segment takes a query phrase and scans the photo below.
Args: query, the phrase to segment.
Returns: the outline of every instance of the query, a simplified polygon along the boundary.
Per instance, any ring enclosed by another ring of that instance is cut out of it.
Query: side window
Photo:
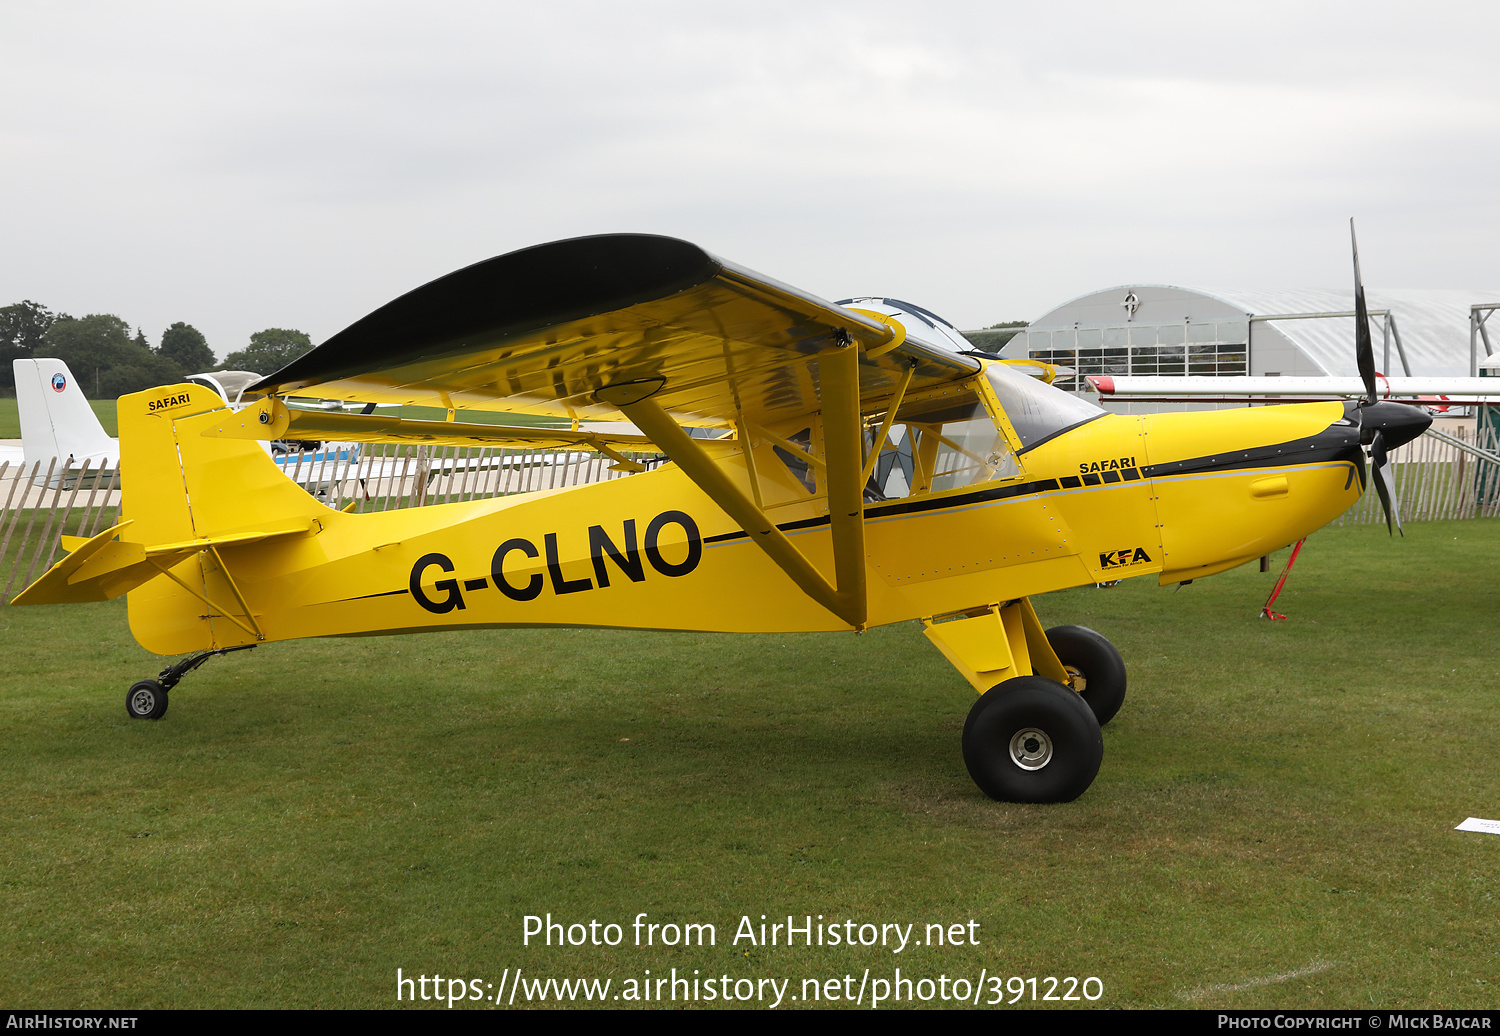
[[[958,404],[951,398],[914,402],[902,408],[882,450],[866,490],[866,501],[893,499],[949,490],[1020,475],[1019,465],[1006,440],[985,406],[972,394]],[[867,449],[871,447],[880,423],[877,419],[867,433]]]
[[[937,492],[1019,475],[1019,468],[1015,458],[994,422],[982,406],[976,404],[977,416],[938,425],[920,425],[919,457],[930,450],[932,457],[931,470],[931,492]]]

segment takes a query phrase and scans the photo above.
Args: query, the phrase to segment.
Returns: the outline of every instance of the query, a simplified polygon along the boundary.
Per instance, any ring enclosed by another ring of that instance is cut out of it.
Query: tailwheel
[[[127,693],[127,713],[131,718],[156,720],[161,718],[168,709],[168,690],[155,680],[143,680],[133,685]]]
[[[1079,626],[1059,626],[1046,631],[1046,638],[1069,675],[1068,685],[1090,706],[1100,726],[1108,723],[1120,709],[1126,693],[1126,669],[1120,653],[1107,638],[1093,630]]]
[[[1102,764],[1103,746],[1099,723],[1081,696],[1058,682],[1033,675],[1003,681],[976,700],[965,723],[962,742],[965,762],[972,778],[983,792],[1000,801],[1043,803],[1073,801],[1089,787]]]
[[[211,657],[253,648],[254,644],[245,645],[202,652],[179,661],[163,669],[155,680],[143,680],[133,684],[127,693],[127,713],[132,718],[157,720],[167,712],[169,690],[177,686],[185,675],[202,665]]]

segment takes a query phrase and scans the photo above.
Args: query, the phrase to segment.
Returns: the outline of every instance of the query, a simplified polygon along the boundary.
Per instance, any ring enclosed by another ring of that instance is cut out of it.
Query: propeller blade
[[[1377,429],[1374,433],[1370,452],[1375,474],[1374,482],[1387,519],[1388,531],[1393,535],[1397,530],[1405,537],[1401,524],[1393,477],[1390,470],[1382,432]]]
[[[1372,341],[1364,289],[1360,271],[1354,222],[1352,217],[1350,223],[1355,285],[1356,337],[1356,354],[1358,370],[1366,390],[1366,403],[1375,403],[1377,393]]]

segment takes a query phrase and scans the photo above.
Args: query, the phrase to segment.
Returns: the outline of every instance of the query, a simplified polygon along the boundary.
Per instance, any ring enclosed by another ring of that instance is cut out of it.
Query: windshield
[[[1106,413],[1103,409],[1076,395],[1064,392],[1002,363],[988,365],[985,373],[1000,405],[1020,438],[1023,451],[1057,433]]]

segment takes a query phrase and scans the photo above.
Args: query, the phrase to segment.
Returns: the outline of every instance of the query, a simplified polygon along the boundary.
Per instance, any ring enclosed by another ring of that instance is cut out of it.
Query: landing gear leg
[[[127,713],[131,718],[156,720],[161,718],[167,710],[169,701],[168,692],[180,682],[184,676],[215,656],[252,648],[257,645],[252,644],[206,652],[202,652],[179,661],[162,670],[157,679],[139,681],[127,691]]]
[[[994,799],[1018,802],[1071,802],[1088,788],[1100,768],[1103,751],[1100,724],[1117,710],[1124,693],[1124,671],[1118,655],[1100,635],[1073,626],[1044,631],[1028,601],[1024,598],[925,620],[925,633],[981,695],[968,716],[962,741],[965,764],[978,787]]]

